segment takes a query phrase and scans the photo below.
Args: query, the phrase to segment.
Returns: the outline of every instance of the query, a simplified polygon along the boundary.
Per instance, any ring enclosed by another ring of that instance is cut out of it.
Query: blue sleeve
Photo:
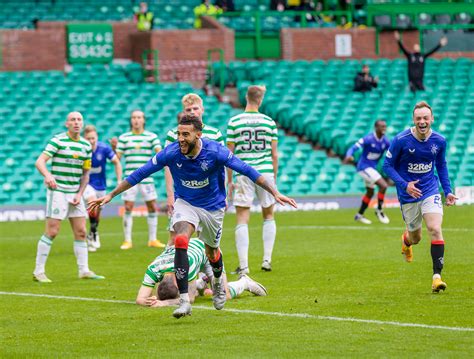
[[[233,155],[233,153],[223,146],[220,146],[218,156],[218,162],[223,165],[249,178],[254,182],[262,175],[253,168],[238,158]]]
[[[448,172],[447,164],[445,156],[446,156],[446,142],[444,142],[436,158],[436,163],[435,161],[436,168],[440,182],[442,186],[445,196],[450,193],[452,193]]]
[[[112,159],[115,155],[115,153],[109,145],[106,145],[106,156],[109,160],[113,160]]]
[[[146,164],[141,167],[137,169],[126,178],[126,181],[133,186],[134,186],[152,174],[162,169],[166,164],[166,155],[167,151],[163,150],[151,158]]]
[[[348,157],[353,157],[353,154],[357,151],[363,147],[364,142],[364,138],[361,138],[351,147],[347,151],[345,156]]]
[[[408,184],[398,173],[395,169],[395,163],[397,163],[399,159],[400,155],[401,148],[400,143],[396,138],[394,138],[386,154],[385,159],[383,165],[383,170],[400,188],[406,189]]]

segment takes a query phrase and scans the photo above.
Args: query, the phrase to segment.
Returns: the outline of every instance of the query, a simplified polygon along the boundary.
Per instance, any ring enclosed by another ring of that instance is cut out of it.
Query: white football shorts
[[[375,187],[375,183],[381,178],[382,178],[381,174],[374,168],[373,167],[369,167],[357,173],[364,179],[365,186],[368,188],[373,188]]]
[[[154,184],[150,183],[151,184],[142,184],[140,183],[129,189],[122,194],[122,200],[126,201],[135,202],[139,191],[140,191],[145,202],[151,201],[157,199],[157,195],[156,190]]]
[[[77,206],[72,205],[71,203],[75,195],[74,193],[66,193],[47,189],[46,217],[56,219],[63,220],[67,218],[87,217],[87,212],[83,197]]]
[[[105,196],[106,192],[105,190],[97,190],[93,188],[90,184],[88,184],[85,189],[83,193],[83,197],[86,201],[90,199],[99,198]]]
[[[234,197],[233,202],[234,206],[244,207],[248,208],[252,206],[254,200],[255,194],[258,199],[260,204],[262,208],[267,208],[275,204],[276,202],[273,196],[262,188],[256,184],[246,176],[237,176],[236,181],[234,185]],[[275,187],[275,183],[274,174],[270,173],[264,173],[263,175],[268,183]]]
[[[441,196],[440,194],[436,194],[417,202],[404,204],[401,207],[403,218],[407,225],[408,231],[412,232],[417,230],[422,227],[422,223],[423,215],[430,213],[437,213],[443,215],[443,208]]]
[[[218,248],[222,234],[222,230],[225,208],[213,211],[208,211],[202,208],[196,207],[181,199],[177,199],[174,205],[174,209],[171,220],[171,227],[172,229],[177,222],[187,222],[193,225],[196,231],[200,230],[199,237],[206,244],[213,248]]]

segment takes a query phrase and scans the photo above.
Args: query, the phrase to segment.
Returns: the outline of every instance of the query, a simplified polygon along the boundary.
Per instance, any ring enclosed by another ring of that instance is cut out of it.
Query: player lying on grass
[[[272,194],[277,202],[283,205],[287,203],[296,208],[296,202],[278,192],[275,187],[270,185],[260,173],[237,158],[226,148],[214,141],[201,139],[203,122],[197,117],[188,115],[180,120],[178,127],[178,142],[171,144],[152,158],[147,164],[136,170],[116,187],[112,192],[101,198],[90,203],[90,210],[102,206],[111,201],[114,197],[137,184],[154,173],[168,166],[172,174],[175,190],[175,203],[171,223],[176,234],[174,263],[177,283],[180,294],[180,304],[173,314],[177,318],[191,314],[191,306],[188,291],[188,281],[189,263],[187,254],[189,239],[198,228],[202,229],[199,236],[205,243],[206,253],[213,271],[214,277],[212,283],[214,307],[219,310],[225,306],[226,296],[222,274],[223,270],[223,259],[219,247],[226,204],[225,173],[223,168],[228,167],[250,178],[260,186]]]
[[[174,246],[169,246],[166,250],[155,259],[148,267],[136,299],[137,304],[150,307],[161,307],[179,304],[179,293],[176,280],[174,268],[174,260],[175,250]],[[199,277],[199,272],[204,273],[206,277],[212,280],[212,268],[210,265],[205,253],[205,244],[201,240],[193,238],[189,242],[187,254],[189,262],[188,282],[188,286],[190,302],[193,303],[198,292],[207,288],[207,281]],[[260,284],[245,275],[240,277],[238,281],[227,283],[225,273],[223,273],[227,299],[231,299],[237,297],[245,291],[248,291],[258,296],[267,296],[266,289]],[[157,286],[156,295],[154,295],[154,290]]]

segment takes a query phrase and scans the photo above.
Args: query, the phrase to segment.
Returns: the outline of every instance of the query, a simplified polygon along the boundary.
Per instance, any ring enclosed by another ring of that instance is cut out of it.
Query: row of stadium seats
[[[75,65],[72,71],[65,75],[58,71],[8,72],[0,73],[0,82],[7,84],[0,92],[0,117],[6,119],[0,130],[0,137],[4,139],[0,145],[0,204],[25,203],[40,203],[44,201],[43,179],[34,166],[35,159],[41,152],[47,140],[54,134],[63,131],[62,125],[68,112],[78,110],[83,113],[86,123],[96,125],[101,139],[106,140],[118,136],[129,129],[128,115],[131,111],[138,108],[144,110],[147,115],[147,129],[157,133],[164,144],[166,131],[176,125],[176,114],[181,110],[180,97],[186,93],[193,91],[198,93],[204,98],[206,111],[205,123],[220,128],[225,137],[227,119],[242,111],[225,104],[219,103],[215,97],[207,97],[200,91],[193,90],[189,85],[181,83],[161,85],[131,82],[127,77],[127,67],[113,64],[109,66],[99,65]],[[296,195],[324,193],[338,190],[338,186],[322,186],[315,184],[314,176],[319,168],[328,169],[328,174],[332,173],[334,166],[340,167],[339,163],[333,159],[328,159],[323,151],[313,151],[310,145],[298,143],[295,137],[286,137],[283,131],[280,131],[280,178],[279,183],[285,191]],[[162,173],[156,175],[158,193],[162,199],[166,194]],[[109,187],[114,187],[113,167],[109,166]],[[358,191],[361,185],[359,181],[348,189],[354,192]],[[23,151],[18,151],[18,147],[27,148],[32,155],[25,157]],[[347,168],[353,176],[354,169],[349,167]],[[289,153],[295,153],[295,158],[290,158]],[[305,174],[304,168],[311,169]]]
[[[33,20],[37,19],[41,21],[69,21],[74,20],[93,21],[122,21],[131,20],[139,2],[128,0],[70,0],[43,1],[3,0],[0,15],[0,28],[20,28],[29,29],[33,28]],[[149,2],[149,10],[155,14],[154,23],[155,28],[167,29],[176,28],[185,29],[192,28],[194,23],[194,7],[200,4],[200,0],[158,0]],[[259,10],[263,11],[269,8],[270,0],[243,0],[235,2],[236,10],[243,11]]]
[[[49,137],[62,130],[61,126],[67,113],[74,108],[83,112],[87,123],[96,124],[103,140],[118,136],[128,129],[128,115],[133,109],[142,108],[148,116],[147,128],[157,133],[163,142],[167,130],[175,125],[176,115],[180,109],[180,97],[193,89],[189,85],[180,83],[160,85],[130,82],[123,66],[76,65],[68,75],[56,71],[0,74],[0,82],[10,84],[0,90],[0,117],[8,119],[0,130],[0,137],[5,139],[0,146],[0,172],[1,186],[0,203],[25,203],[42,202],[44,198],[42,178],[34,168],[34,162]],[[406,89],[406,64],[400,60],[364,60],[380,78],[380,90],[365,94],[352,93],[352,79],[361,64],[356,60],[325,62],[321,61],[273,62],[233,62],[228,65],[226,80],[236,82],[243,104],[246,87],[251,83],[265,83],[269,88],[261,110],[275,118],[280,126],[291,131],[320,146],[342,155],[351,144],[372,129],[374,118],[385,118],[389,124],[388,133],[390,137],[410,124],[411,109],[416,99]],[[426,85],[433,88],[417,97],[428,100],[433,106],[436,116],[435,128],[440,130],[449,140],[448,163],[454,185],[473,185],[474,163],[474,86],[473,64],[470,59],[427,61]],[[363,190],[363,183],[356,177],[354,166],[343,166],[338,157],[328,157],[324,151],[315,151],[310,143],[300,143],[294,136],[286,136],[280,129],[280,175],[278,181],[281,190],[296,196],[309,195],[357,193]],[[241,111],[219,102],[213,97],[206,97],[198,91],[204,98],[206,110],[205,121],[225,133],[227,119]],[[166,194],[161,174],[157,174],[157,186],[161,198]],[[23,152],[17,150],[20,145],[31,149],[31,156],[25,159]],[[109,185],[113,186],[113,168],[109,168]]]
[[[449,59],[439,60],[427,59],[425,74],[425,85],[428,91],[420,92],[415,96],[408,90],[406,75],[407,65],[405,60],[359,60],[301,61],[230,62],[226,68],[225,82],[236,84],[239,91],[241,103],[245,103],[245,93],[248,85],[252,83],[261,83],[267,85],[267,93],[261,110],[273,117],[280,126],[319,146],[327,149],[342,157],[352,144],[371,130],[375,119],[382,118],[388,122],[388,136],[392,137],[410,124],[413,105],[418,100],[426,100],[432,105],[436,116],[435,128],[443,133],[449,141],[448,159],[451,178],[455,185],[473,185],[472,176],[469,171],[474,163],[474,147],[472,143],[474,128],[474,69],[473,60],[463,58],[456,60]],[[355,75],[360,69],[362,63],[369,64],[372,74],[379,77],[379,87],[375,90],[365,94],[352,91]],[[340,167],[338,175],[346,176],[346,167]],[[219,81],[219,71],[215,71],[215,82]],[[220,64],[214,64],[215,69],[219,69]],[[332,175],[328,180],[328,186],[331,181]]]

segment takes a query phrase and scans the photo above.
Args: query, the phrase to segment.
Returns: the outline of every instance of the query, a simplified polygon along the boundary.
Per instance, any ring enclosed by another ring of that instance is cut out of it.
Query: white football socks
[[[238,224],[235,229],[235,236],[236,248],[238,253],[239,261],[239,266],[241,269],[248,268],[248,261],[249,239],[249,233],[247,224]]]
[[[147,221],[148,227],[148,239],[149,241],[153,241],[157,239],[157,231],[158,219],[158,215],[155,211],[154,213],[148,213]]]
[[[262,235],[263,239],[264,253],[263,260],[266,261],[271,262],[273,248],[274,246],[276,235],[276,225],[275,220],[264,220],[263,225],[263,231]]]
[[[123,223],[124,237],[125,241],[131,242],[132,240],[133,216],[132,218],[132,212],[125,212],[123,218]]]
[[[86,241],[78,240],[74,240],[74,252],[76,256],[79,273],[80,274],[86,273],[90,271],[88,265],[88,250]]]
[[[232,299],[238,296],[244,292],[244,290],[248,289],[247,282],[245,278],[240,278],[238,281],[230,282],[228,284],[229,291]]]
[[[36,264],[34,272],[35,275],[45,273],[45,267],[49,253],[50,253],[52,243],[52,239],[43,234],[38,242],[37,249]]]

